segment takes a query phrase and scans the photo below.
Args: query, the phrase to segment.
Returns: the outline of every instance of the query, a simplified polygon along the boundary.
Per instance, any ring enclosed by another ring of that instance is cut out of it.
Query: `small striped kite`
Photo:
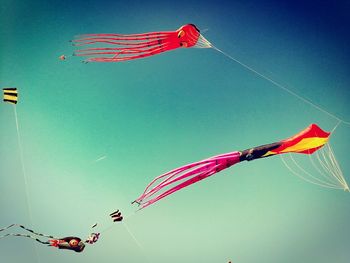
[[[4,102],[8,102],[13,104],[17,104],[18,99],[18,95],[17,88],[3,88],[3,100]]]

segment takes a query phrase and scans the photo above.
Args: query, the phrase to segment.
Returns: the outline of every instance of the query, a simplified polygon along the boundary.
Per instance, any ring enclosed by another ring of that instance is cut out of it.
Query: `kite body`
[[[71,250],[77,252],[81,252],[85,249],[85,244],[93,244],[97,242],[100,237],[100,233],[92,233],[88,236],[86,240],[83,241],[81,238],[73,236],[66,237],[62,238],[58,238],[51,235],[48,235],[36,232],[22,225],[16,224],[12,224],[4,228],[0,229],[0,232],[4,231],[11,228],[16,227],[16,226],[32,234],[14,233],[8,233],[4,235],[0,235],[0,239],[11,236],[22,237],[29,238],[38,242],[44,245],[46,245],[60,249],[67,250]],[[113,222],[121,222],[123,219],[122,213],[118,210],[110,214],[110,216]],[[39,239],[39,237],[47,238],[45,240]],[[92,227],[93,228],[97,226],[95,223]]]
[[[211,44],[201,35],[199,30],[194,24],[187,24],[174,31],[153,32],[138,34],[89,34],[81,35],[72,41],[75,46],[90,46],[95,44],[95,47],[77,50],[73,55],[88,57],[85,61],[88,62],[118,62],[130,60],[147,57],[179,48],[188,48],[193,47],[210,48]],[[96,46],[96,45],[107,45],[105,46]]]
[[[64,237],[64,238],[49,240],[50,244],[50,246],[56,247],[60,249],[63,249],[72,250],[76,252],[81,252],[84,250],[85,246],[84,242],[81,239],[77,237]]]
[[[248,161],[260,158],[262,158],[278,154],[290,153],[294,153],[311,154],[318,150],[326,144],[331,133],[324,131],[319,127],[315,124],[311,124],[311,125],[296,135],[282,141],[266,145],[256,147],[242,151],[241,152],[240,161],[246,160]]]
[[[14,104],[17,104],[18,98],[18,93],[17,88],[3,88],[3,101],[6,102]]]
[[[324,131],[315,124],[311,124],[309,127],[292,137],[281,141],[256,147],[241,151],[237,151],[215,156],[204,160],[183,166],[161,175],[157,177],[148,185],[144,191],[134,202],[139,204],[140,208],[144,208],[177,191],[185,187],[204,179],[229,167],[237,163],[244,161],[249,161],[279,154],[290,153],[312,154],[326,144],[331,133]]]

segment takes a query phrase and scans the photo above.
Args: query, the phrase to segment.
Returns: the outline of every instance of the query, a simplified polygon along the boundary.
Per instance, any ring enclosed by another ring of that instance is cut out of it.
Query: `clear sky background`
[[[350,194],[343,191],[326,189],[309,184],[292,175],[278,157],[239,164],[174,194],[139,212],[130,204],[155,176],[182,165],[222,153],[244,149],[289,137],[315,122],[328,131],[338,124],[336,120],[272,85],[212,49],[181,49],[144,59],[121,63],[82,63],[79,57],[70,57],[65,61],[59,61],[58,56],[72,54],[74,49],[69,42],[75,35],[86,33],[135,33],[174,30],[187,23],[192,23],[202,30],[205,37],[217,47],[343,119],[350,121],[350,50],[349,18],[350,6],[349,1],[324,1],[306,4],[301,1],[211,1],[32,1],[2,0],[0,6],[0,87],[18,87],[21,98],[17,109],[27,184],[22,172],[13,105],[0,104],[0,227],[15,223],[25,224],[37,231],[61,237],[75,235],[84,238],[91,232],[90,226],[97,222],[101,237],[96,244],[87,246],[82,254],[49,248],[28,239],[12,237],[0,240],[0,262],[96,262],[151,263],[199,262],[206,263],[231,261],[242,263],[349,262],[349,244]],[[350,127],[341,124],[331,138],[331,143],[345,176],[349,180],[348,150],[350,146]],[[112,225],[107,215],[119,207],[126,217],[125,223]]]

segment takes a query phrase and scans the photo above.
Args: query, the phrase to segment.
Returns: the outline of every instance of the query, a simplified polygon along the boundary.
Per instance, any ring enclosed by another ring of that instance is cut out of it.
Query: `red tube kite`
[[[72,41],[75,46],[108,45],[108,47],[100,47],[100,46],[78,50],[73,54],[76,56],[84,56],[89,57],[84,61],[89,62],[117,62],[131,60],[150,56],[182,47],[183,48],[197,47],[200,48],[209,48],[213,46],[201,35],[199,30],[194,24],[187,24],[174,31],[153,32],[138,34],[89,34],[81,35]]]
[[[281,141],[241,151],[237,151],[216,156],[197,162],[180,167],[157,177],[148,185],[141,196],[134,201],[140,205],[140,208],[144,208],[173,193],[185,187],[204,179],[229,167],[237,163],[244,161],[249,161],[275,155],[287,153],[294,153],[311,154],[313,153],[325,145],[329,139],[330,133],[324,131],[315,124],[311,124],[309,127],[292,137]]]

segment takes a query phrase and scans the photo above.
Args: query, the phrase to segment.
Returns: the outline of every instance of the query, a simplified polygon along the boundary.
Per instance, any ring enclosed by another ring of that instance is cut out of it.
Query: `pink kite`
[[[312,124],[304,130],[294,136],[284,140],[270,144],[260,146],[241,151],[236,151],[229,153],[219,155],[197,162],[180,167],[157,177],[149,183],[144,191],[133,203],[138,203],[140,206],[140,210],[181,189],[206,178],[227,168],[237,163],[244,161],[248,161],[284,153],[294,153],[311,154],[321,148],[327,143],[330,133],[322,130],[316,124]]]
[[[131,60],[150,56],[179,48],[188,48],[192,47],[207,48],[212,47],[210,43],[201,35],[199,30],[194,24],[187,24],[174,31],[153,32],[137,34],[89,34],[81,35],[72,41],[75,46],[106,45],[76,50],[74,54],[76,56],[82,56],[89,57],[84,61],[89,62],[117,62]]]

